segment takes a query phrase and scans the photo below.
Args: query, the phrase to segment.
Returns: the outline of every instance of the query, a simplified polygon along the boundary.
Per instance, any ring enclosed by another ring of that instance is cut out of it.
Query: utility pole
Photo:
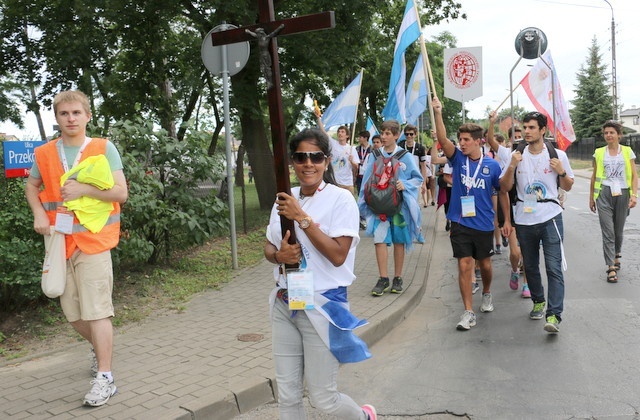
[[[615,24],[613,8],[608,0],[603,0],[608,4],[611,9],[612,16],[611,25],[611,42],[612,64],[612,84],[613,106],[613,119],[617,121],[618,119],[618,101],[617,88],[616,65],[616,53],[615,30]]]

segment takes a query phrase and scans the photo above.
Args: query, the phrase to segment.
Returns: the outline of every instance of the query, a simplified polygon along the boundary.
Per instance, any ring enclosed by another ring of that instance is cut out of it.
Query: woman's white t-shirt
[[[619,152],[613,156],[610,155],[607,147],[605,150],[603,162],[605,177],[602,181],[602,185],[605,185],[611,187],[616,181],[621,189],[627,189],[628,187],[625,170],[626,170],[626,163],[619,145]],[[632,149],[631,152],[630,159],[635,160],[636,156]]]
[[[359,241],[359,211],[355,200],[349,191],[332,184],[324,184],[312,197],[299,198],[300,187],[292,187],[292,195],[300,200],[301,207],[312,219],[324,233],[333,238],[348,236],[353,238],[347,257],[344,263],[337,267],[332,264],[329,260],[317,251],[303,230],[294,222],[296,238],[301,245],[303,256],[300,268],[310,269],[313,273],[315,291],[322,291],[351,285],[355,278],[354,270],[356,247]],[[267,240],[279,249],[281,245],[282,238],[280,220],[277,210],[277,206],[274,204],[266,234]],[[274,270],[274,279],[279,280],[279,271],[277,265]]]

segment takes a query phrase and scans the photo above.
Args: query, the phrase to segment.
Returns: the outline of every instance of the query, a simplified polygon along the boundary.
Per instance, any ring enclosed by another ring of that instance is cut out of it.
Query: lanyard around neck
[[[70,170],[64,149],[64,144],[61,138],[59,141],[59,153],[63,168],[66,173]],[[85,140],[78,152],[71,168],[75,167],[79,162],[81,158],[82,153],[91,140],[89,137],[85,137]]]
[[[467,195],[469,195],[470,191],[474,184],[483,160],[483,155],[481,155],[476,168],[474,174],[472,178],[469,178],[470,170],[470,161],[468,156],[467,155],[466,162],[466,173],[465,186],[467,190]]]

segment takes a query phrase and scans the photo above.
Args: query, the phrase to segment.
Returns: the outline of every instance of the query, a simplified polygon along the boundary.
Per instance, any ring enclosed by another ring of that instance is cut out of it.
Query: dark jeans
[[[522,254],[524,267],[533,302],[536,303],[545,302],[545,295],[540,272],[540,244],[542,244],[548,282],[548,296],[546,316],[555,315],[560,321],[563,310],[564,290],[564,282],[562,266],[562,250],[563,226],[562,213],[545,222],[534,225],[516,225],[516,232]]]

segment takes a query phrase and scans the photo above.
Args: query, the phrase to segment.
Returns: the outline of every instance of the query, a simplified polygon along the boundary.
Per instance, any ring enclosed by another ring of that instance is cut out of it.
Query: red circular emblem
[[[459,89],[467,89],[477,81],[479,74],[479,62],[473,55],[465,51],[461,51],[450,58],[447,64],[447,76],[450,82]]]

